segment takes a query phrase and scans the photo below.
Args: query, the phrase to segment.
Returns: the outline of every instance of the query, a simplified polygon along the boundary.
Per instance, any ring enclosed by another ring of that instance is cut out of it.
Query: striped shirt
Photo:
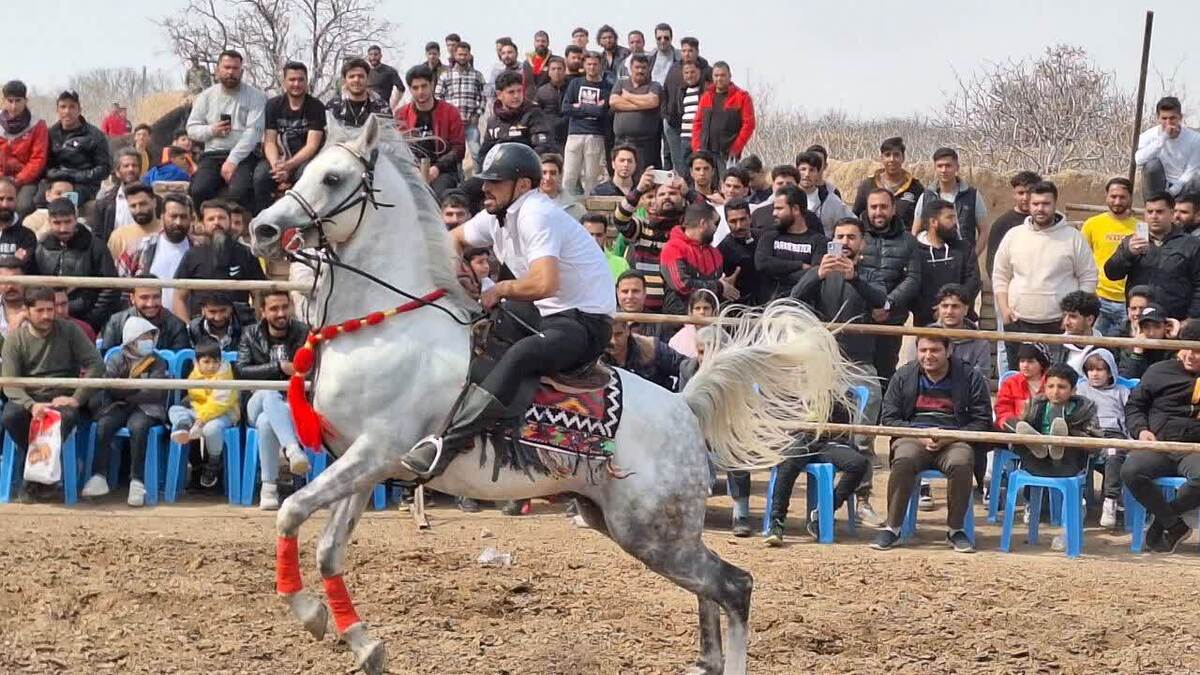
[[[696,113],[699,101],[702,91],[702,85],[685,87],[682,99],[681,140],[689,141],[689,145]]]
[[[458,109],[465,124],[476,124],[484,107],[484,97],[485,83],[482,74],[474,69],[463,70],[456,66],[444,71],[438,81],[436,91],[436,98],[443,100],[453,105]]]
[[[658,219],[650,220],[635,216],[636,206],[630,203],[627,197],[618,204],[614,219],[618,230],[633,246],[633,268],[642,272],[645,277],[646,294],[644,312],[658,313],[662,311],[665,294],[665,285],[660,264],[660,258],[662,249],[668,239],[670,231],[676,223]]]

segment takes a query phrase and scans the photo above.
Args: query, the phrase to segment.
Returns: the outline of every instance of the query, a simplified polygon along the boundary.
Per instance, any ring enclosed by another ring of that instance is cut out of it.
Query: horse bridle
[[[357,221],[348,238],[352,238],[364,221],[368,204],[376,209],[392,207],[396,205],[381,202],[375,197],[380,190],[374,188],[374,174],[377,154],[365,156],[347,143],[337,143],[336,146],[348,152],[361,163],[363,169],[358,187],[324,215],[320,214],[307,199],[294,189],[287,190],[284,195],[296,202],[308,218],[307,222],[292,229],[298,233],[283,243],[284,254],[291,260],[301,262],[314,270],[313,296],[320,277],[320,265],[344,269],[410,300],[439,309],[461,325],[470,325],[475,322],[469,319],[465,321],[443,306],[405,291],[377,276],[341,261],[331,246],[324,229],[325,223],[331,223],[333,218],[358,206],[359,210]],[[319,235],[317,249],[326,255],[319,255],[301,250],[304,232],[315,227]],[[301,245],[293,248],[289,245],[298,239]],[[332,288],[328,298],[332,296]]]
[[[283,195],[296,202],[308,218],[308,222],[294,229],[301,238],[305,231],[315,227],[318,233],[318,249],[327,250],[330,245],[323,226],[339,215],[358,206],[359,210],[357,221],[351,235],[357,232],[365,217],[368,204],[376,209],[394,207],[394,204],[389,204],[378,201],[375,195],[379,191],[374,186],[375,156],[365,156],[346,143],[337,143],[336,146],[348,152],[363,165],[359,186],[327,213],[322,215],[313,207],[309,201],[293,188],[286,191]],[[291,255],[299,252],[287,250],[295,237],[284,243],[284,249]]]

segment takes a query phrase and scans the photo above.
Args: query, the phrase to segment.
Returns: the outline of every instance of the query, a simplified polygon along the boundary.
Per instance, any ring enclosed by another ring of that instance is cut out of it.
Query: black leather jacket
[[[82,184],[97,189],[101,183],[112,171],[111,158],[107,139],[101,131],[82,118],[80,126],[72,130],[64,130],[59,122],[49,128],[49,147],[50,153],[46,175],[46,179],[67,178],[77,185]]]
[[[269,332],[265,320],[247,326],[243,331],[238,349],[237,370],[238,376],[243,379],[262,380],[283,380],[287,377],[280,368],[278,359],[274,358],[268,337]],[[284,343],[287,359],[292,360],[297,349],[303,346],[309,332],[308,326],[299,320],[290,319]]]
[[[84,226],[77,225],[74,237],[65,245],[52,235],[43,238],[35,252],[38,274],[48,276],[115,277],[117,273],[110,253],[105,245]],[[69,305],[69,315],[88,323],[98,332],[120,306],[120,295],[118,289],[73,288],[68,291]]]

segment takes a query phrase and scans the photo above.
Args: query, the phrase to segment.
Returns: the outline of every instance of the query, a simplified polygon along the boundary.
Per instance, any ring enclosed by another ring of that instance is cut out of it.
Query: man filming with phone
[[[1137,223],[1135,233],[1124,238],[1113,254],[1104,265],[1105,276],[1113,281],[1124,279],[1126,290],[1146,284],[1154,290],[1154,299],[1170,318],[1181,320],[1200,315],[1200,238],[1187,235],[1181,229],[1174,226],[1173,218],[1174,198],[1166,191],[1146,197],[1145,204],[1145,223]]]
[[[187,124],[189,139],[205,145],[191,182],[190,193],[193,203],[200,204],[217,197],[223,186],[228,188],[226,198],[239,204],[248,211],[255,212],[253,176],[261,157],[258,147],[264,136],[266,97],[262,91],[243,82],[243,59],[241,53],[228,49],[218,56],[217,71],[218,83],[204,90],[195,99]]]
[[[871,322],[871,312],[884,306],[887,301],[887,291],[876,270],[859,266],[867,229],[859,219],[848,217],[840,220],[834,226],[832,241],[828,243],[826,253],[816,265],[807,269],[792,289],[791,297],[805,303],[825,321],[858,324]],[[876,339],[875,335],[838,331],[837,340],[842,351],[866,376],[864,380],[869,392],[863,424],[874,424],[878,417],[882,402],[882,392],[875,364]],[[870,526],[876,526],[882,522],[870,505],[870,473],[858,491],[857,517]],[[860,437],[855,439],[861,451],[872,439]]]

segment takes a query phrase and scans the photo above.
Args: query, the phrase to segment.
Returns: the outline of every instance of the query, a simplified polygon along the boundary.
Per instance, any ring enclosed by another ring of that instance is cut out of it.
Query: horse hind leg
[[[656,572],[698,596],[701,653],[697,668],[700,672],[730,675],[745,675],[747,666],[748,622],[753,579],[749,573],[723,560],[702,543],[699,527],[667,527],[663,518],[647,519],[626,513],[623,518],[606,518],[609,534],[622,548]],[[719,608],[725,611],[728,622],[724,660],[722,664]],[[702,522],[700,512],[696,521]]]

